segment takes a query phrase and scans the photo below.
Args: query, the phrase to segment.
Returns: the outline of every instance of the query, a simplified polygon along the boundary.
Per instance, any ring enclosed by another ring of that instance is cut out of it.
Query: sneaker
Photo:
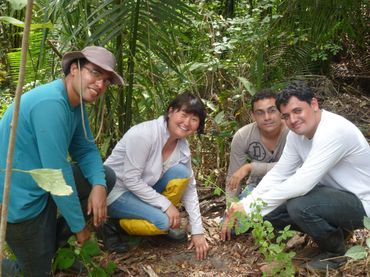
[[[114,219],[109,219],[109,220],[98,227],[96,231],[97,237],[103,241],[104,249],[108,250],[109,252],[122,253],[126,252],[130,249],[129,248],[127,243],[121,240],[120,234],[120,230],[117,225]]]
[[[178,228],[180,229],[171,229],[167,232],[169,233],[165,235],[165,237],[171,240],[182,242],[184,242],[188,240],[188,236],[186,232],[182,229]]]
[[[325,271],[335,269],[337,269],[346,263],[347,259],[346,257],[342,256],[337,256],[339,255],[334,253],[328,252],[324,252],[314,257],[306,266],[307,268],[320,271]]]

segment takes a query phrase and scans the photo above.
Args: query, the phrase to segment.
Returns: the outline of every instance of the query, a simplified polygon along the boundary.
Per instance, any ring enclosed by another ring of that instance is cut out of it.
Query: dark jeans
[[[20,268],[23,272],[24,276],[29,277],[34,277],[52,276],[51,269],[52,260],[57,249],[58,234],[57,225],[57,207],[50,196],[48,203],[44,210],[36,218],[19,223],[7,223],[6,240],[9,246],[15,254],[17,261],[12,262],[8,260],[4,260],[2,264],[2,276],[16,276],[20,275]],[[84,177],[80,169],[76,166],[72,166],[78,194],[82,209],[86,218],[86,212],[89,195],[92,187]],[[108,167],[104,167],[105,170],[108,192],[113,188],[116,179],[114,171]]]
[[[363,219],[366,213],[360,200],[352,193],[335,189],[322,185],[318,185],[305,195],[291,199],[264,217],[264,219],[270,221],[276,229],[282,230],[286,225],[291,225],[291,229],[297,230],[307,234],[312,237],[314,241],[319,242],[327,238],[339,228],[345,231],[349,231],[363,227]]]

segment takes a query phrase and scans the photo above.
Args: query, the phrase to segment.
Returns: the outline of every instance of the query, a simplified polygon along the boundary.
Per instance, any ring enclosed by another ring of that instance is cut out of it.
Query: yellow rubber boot
[[[159,235],[163,234],[167,234],[167,231],[163,231],[158,228],[150,222],[144,219],[124,219],[119,220],[120,225],[125,232],[130,235],[149,236]],[[165,196],[170,200],[172,204],[176,206],[180,201],[189,181],[189,178],[184,178],[180,179],[174,179],[169,181],[165,189],[162,193]]]
[[[125,232],[130,235],[147,236],[152,236],[156,235],[167,234],[167,231],[163,231],[158,228],[153,224],[146,220],[142,219],[121,219],[119,222],[120,225]]]
[[[189,181],[189,178],[183,178],[181,179],[173,179],[169,181],[165,189],[162,193],[165,196],[170,200],[172,204],[176,206],[180,201],[184,193]]]

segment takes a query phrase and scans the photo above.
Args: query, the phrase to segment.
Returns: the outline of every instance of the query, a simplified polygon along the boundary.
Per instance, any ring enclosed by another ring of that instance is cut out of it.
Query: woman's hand
[[[192,235],[190,244],[188,248],[188,250],[193,249],[191,248],[195,247],[197,259],[200,260],[202,260],[206,258],[209,247],[209,246],[205,238],[204,234],[198,234],[196,235]]]
[[[177,208],[176,208],[172,203],[166,211],[165,211],[167,215],[169,218],[169,225],[171,229],[176,229],[180,227],[180,214]]]

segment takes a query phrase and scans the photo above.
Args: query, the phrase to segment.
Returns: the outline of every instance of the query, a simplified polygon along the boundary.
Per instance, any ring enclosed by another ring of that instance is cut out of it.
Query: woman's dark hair
[[[274,99],[276,100],[277,94],[273,91],[270,89],[263,89],[255,94],[251,99],[251,107],[253,112],[254,110],[254,103],[260,100],[273,98]]]
[[[73,63],[76,63],[78,66],[78,61],[80,65],[81,70],[82,68],[85,64],[89,62],[86,58],[79,58],[81,59],[76,59],[71,61],[67,68],[66,73],[65,71],[65,76],[67,76],[70,72],[70,68]]]
[[[276,100],[276,105],[280,112],[280,109],[281,105],[287,105],[289,101],[290,98],[294,96],[295,97],[299,99],[300,101],[304,101],[311,105],[311,102],[315,95],[313,91],[305,82],[301,81],[294,81],[280,92],[277,97]]]
[[[193,114],[199,117],[200,122],[197,131],[198,134],[202,134],[204,133],[204,129],[206,114],[205,107],[203,103],[200,98],[188,92],[187,92],[180,94],[174,99],[170,103],[164,116],[167,123],[169,118],[168,115],[171,108],[175,111],[183,110],[184,112]]]

